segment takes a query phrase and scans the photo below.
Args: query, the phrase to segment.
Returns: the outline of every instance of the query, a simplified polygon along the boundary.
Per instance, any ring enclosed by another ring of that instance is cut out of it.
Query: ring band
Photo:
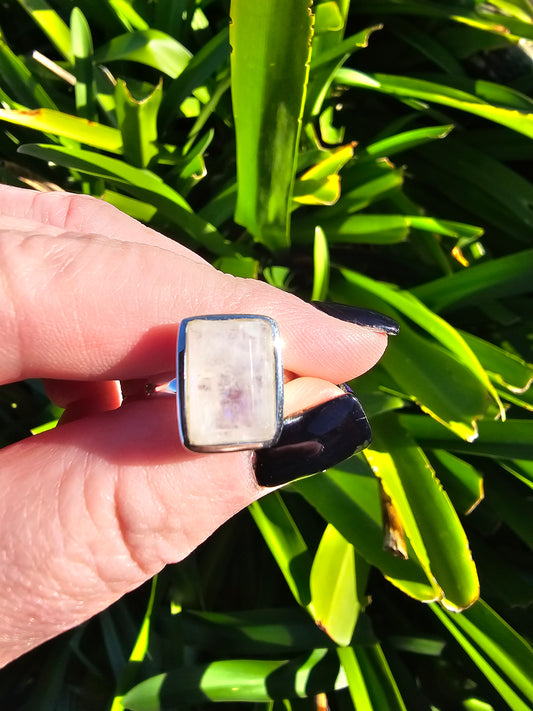
[[[218,452],[259,449],[273,446],[279,440],[283,419],[283,369],[281,351],[281,340],[277,323],[271,318],[260,315],[206,315],[184,319],[180,325],[177,348],[177,395],[179,427],[183,443],[190,450],[200,452]]]

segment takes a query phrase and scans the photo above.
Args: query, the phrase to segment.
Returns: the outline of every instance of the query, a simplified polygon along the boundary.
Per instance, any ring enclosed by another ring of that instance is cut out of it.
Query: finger
[[[309,409],[334,398],[341,396],[344,392],[341,388],[327,381],[318,378],[304,377],[300,377],[286,383],[284,387],[284,417],[288,417],[305,409]]]
[[[3,642],[0,657],[4,662],[54,635],[89,618],[160,570],[167,563],[181,560],[226,520],[266,492],[255,483],[251,453],[197,454],[183,449],[178,436],[175,403],[171,397],[136,402],[114,411],[79,420],[0,450],[0,536],[3,564],[0,570],[0,637]],[[290,409],[300,410],[323,397],[329,387],[336,396],[339,391],[330,384],[310,381],[304,384],[288,383]]]
[[[54,403],[65,410],[60,420],[60,425],[80,418],[118,408],[122,402],[122,395],[119,381],[104,381],[94,382],[46,380],[44,384],[47,395]]]
[[[44,193],[26,189],[0,185],[0,213],[3,225],[7,227],[18,226],[21,220],[34,222],[48,234],[60,234],[66,231],[98,233],[120,241],[126,241],[160,247],[184,256],[200,263],[207,263],[203,259],[178,243],[165,237],[159,233],[123,213],[112,205],[88,195],[78,195],[60,191],[56,192]],[[7,218],[12,218],[12,222],[7,222]]]
[[[386,335],[326,315],[292,295],[255,280],[236,278],[219,272],[207,264],[195,263],[174,252],[142,244],[113,240],[97,235],[65,235],[56,239],[30,232],[0,234],[0,261],[4,276],[0,284],[0,382],[8,382],[26,377],[40,377],[77,380],[92,379],[112,380],[140,378],[170,372],[175,368],[175,350],[177,323],[185,316],[222,313],[256,313],[270,316],[278,322],[284,343],[284,368],[300,375],[321,377],[332,382],[349,380],[373,366],[386,348]]]

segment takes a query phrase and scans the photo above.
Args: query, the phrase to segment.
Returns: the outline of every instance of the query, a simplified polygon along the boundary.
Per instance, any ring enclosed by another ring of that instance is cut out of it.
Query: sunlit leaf
[[[191,54],[187,49],[171,36],[158,30],[133,31],[116,37],[106,44],[99,47],[95,54],[95,61],[99,63],[106,63],[121,60],[135,61],[150,66],[175,79],[183,70],[190,60]]]
[[[289,243],[289,221],[301,116],[307,79],[312,23],[309,0],[297,0],[289,4],[280,0],[273,0],[268,3],[250,3],[245,0],[233,0],[231,7],[230,41],[232,48],[232,97],[236,132],[238,192],[235,219],[249,230],[255,238],[276,250],[286,248]]]
[[[399,427],[395,415],[388,414],[373,420],[373,444],[364,452],[373,470],[394,503],[407,535],[428,575],[433,576],[443,592],[442,602],[448,609],[461,610],[471,605],[479,596],[479,584],[476,569],[472,559],[467,539],[457,515],[422,450],[418,448],[408,434]]]
[[[32,110],[12,110],[0,108],[0,119],[15,124],[74,140],[87,145],[115,153],[122,153],[122,139],[120,133],[117,129],[76,116],[45,108]]]
[[[249,510],[272,553],[292,593],[301,606],[308,606],[311,601],[309,582],[312,560],[303,536],[298,529],[283,500],[279,494],[273,493],[268,497],[255,502],[250,506]]]
[[[158,140],[157,118],[162,96],[162,85],[161,81],[150,95],[140,100],[133,97],[124,81],[118,80],[115,90],[116,110],[118,123],[123,142],[123,151],[126,158],[135,166],[141,168],[147,167],[152,159],[158,153],[157,138]]]
[[[376,74],[372,75],[367,75],[352,69],[338,69],[335,79],[341,84],[379,91],[394,96],[418,99],[448,106],[452,108],[459,109],[493,121],[533,138],[533,110],[529,110],[503,107],[489,103],[480,97],[451,87],[419,79],[406,77]]]
[[[360,608],[363,602],[357,588],[365,588],[369,569],[365,561],[357,557],[357,564],[353,546],[345,540],[330,523],[326,528],[313,561],[310,578],[310,584],[312,603],[312,613],[319,627],[341,646],[348,645],[351,641]]]
[[[186,667],[153,677],[142,682],[128,692],[123,699],[125,706],[132,711],[156,711],[186,703],[203,703],[207,700],[222,702],[264,702],[277,699],[286,699],[312,696],[319,692],[346,687],[346,680],[335,654],[322,649],[292,660],[275,661],[243,659],[216,661],[208,665]]]

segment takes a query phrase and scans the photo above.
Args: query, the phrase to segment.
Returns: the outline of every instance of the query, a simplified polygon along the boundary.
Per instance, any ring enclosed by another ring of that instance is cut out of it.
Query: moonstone
[[[198,451],[212,451],[246,449],[255,449],[271,445],[278,440],[282,416],[282,369],[280,357],[280,341],[276,323],[266,316],[211,316],[186,319],[181,326],[178,360],[178,370],[180,377],[180,421],[184,443],[191,449]]]

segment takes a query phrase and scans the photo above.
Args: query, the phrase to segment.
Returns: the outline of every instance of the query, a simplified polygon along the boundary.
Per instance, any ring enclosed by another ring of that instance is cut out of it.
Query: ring
[[[187,449],[198,452],[219,452],[260,449],[273,446],[279,440],[283,419],[283,369],[281,351],[282,344],[277,323],[271,318],[260,315],[206,315],[183,319],[180,326],[177,347],[177,398],[179,427],[182,440]]]

